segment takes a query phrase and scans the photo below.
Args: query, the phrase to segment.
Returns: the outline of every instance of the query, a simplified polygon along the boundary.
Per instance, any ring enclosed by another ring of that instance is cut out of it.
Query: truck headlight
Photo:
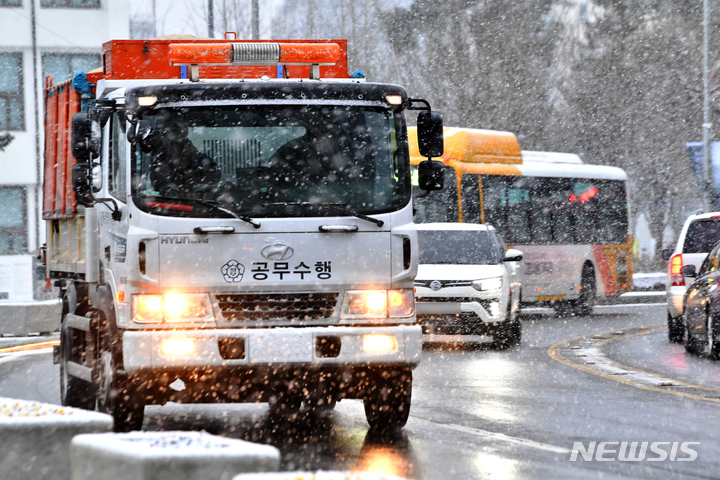
[[[501,289],[503,282],[502,277],[495,277],[491,278],[483,279],[473,281],[472,285],[476,290],[481,291],[496,291]]]
[[[387,291],[383,290],[369,290],[367,291],[347,291],[345,295],[345,300],[343,306],[343,316],[355,317],[359,316],[377,318],[383,318],[387,317]]]
[[[345,299],[342,313],[343,317],[363,317],[376,318],[399,317],[410,317],[414,314],[415,308],[415,304],[414,293],[412,289],[400,289],[396,290],[383,290],[349,291],[345,292]]]
[[[177,323],[210,322],[214,319],[210,300],[208,294],[167,294],[163,295],[134,295],[133,300],[133,318],[136,323]]]

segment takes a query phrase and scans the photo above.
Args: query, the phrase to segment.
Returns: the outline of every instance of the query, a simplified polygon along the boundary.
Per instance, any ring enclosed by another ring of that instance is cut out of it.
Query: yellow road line
[[[10,353],[24,351],[29,351],[38,350],[42,349],[49,348],[55,345],[59,345],[59,340],[48,341],[40,342],[29,344],[16,346],[12,347],[0,348],[0,354]]]
[[[720,403],[720,398],[710,398],[690,393],[670,390],[666,388],[649,385],[619,376],[605,373],[593,368],[572,361],[562,356],[560,350],[575,342],[586,340],[595,336],[615,335],[615,332],[623,329],[615,329],[603,333],[583,335],[560,341],[548,348],[547,353],[551,358],[563,364],[586,372],[595,375],[637,388],[665,393],[690,398]],[[625,338],[631,338],[635,336],[645,335],[657,332],[666,328],[662,323],[648,326],[628,327],[633,329],[642,328],[648,329],[629,335],[618,335],[596,343],[592,346],[598,347]],[[720,396],[720,389],[691,384],[662,375],[663,378],[669,380],[675,385],[690,387],[700,390],[716,393]],[[608,363],[627,371],[640,373],[657,377],[659,374],[642,370],[622,364],[607,358]]]

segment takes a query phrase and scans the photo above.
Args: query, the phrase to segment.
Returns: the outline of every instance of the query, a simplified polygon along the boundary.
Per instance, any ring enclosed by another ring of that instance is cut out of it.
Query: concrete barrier
[[[61,303],[58,299],[54,300],[29,302],[6,303],[0,302],[0,334],[8,334],[20,336],[24,336],[32,333],[41,333],[52,332],[60,328]]]
[[[70,444],[73,437],[79,434],[111,431],[113,423],[112,416],[89,411],[37,402],[0,397],[0,477],[4,480],[25,480],[32,479],[55,480],[67,480],[71,479]]]
[[[273,472],[279,469],[280,453],[275,447],[212,435],[204,432],[133,432],[129,433],[79,435],[71,441],[73,480],[198,480],[202,479],[231,480],[235,474],[246,472]]]

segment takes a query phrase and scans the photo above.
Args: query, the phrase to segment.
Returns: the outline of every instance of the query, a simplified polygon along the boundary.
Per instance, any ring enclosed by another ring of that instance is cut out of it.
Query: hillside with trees
[[[404,84],[413,94],[427,98],[444,116],[447,125],[511,131],[517,135],[523,149],[579,153],[585,162],[619,166],[628,172],[633,219],[642,213],[647,217],[659,251],[667,225],[677,233],[685,217],[703,206],[684,143],[702,140],[702,0],[516,0],[416,0],[412,1],[372,0],[292,0],[293,15],[279,15],[273,25],[273,38],[348,38],[352,67],[362,69],[371,80]],[[711,50],[712,115],[716,126],[720,112],[717,51]],[[719,10],[712,15],[710,32],[718,32]],[[674,240],[665,233],[665,244]],[[709,43],[716,45],[717,34]]]

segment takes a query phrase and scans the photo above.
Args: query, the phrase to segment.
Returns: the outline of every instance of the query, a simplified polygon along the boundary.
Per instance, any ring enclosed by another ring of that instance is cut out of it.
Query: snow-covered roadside
[[[95,412],[32,401],[20,400],[0,397],[0,470],[3,480],[24,480],[31,479],[54,480],[67,480],[71,478],[70,443],[73,437],[79,434],[107,432],[112,429],[113,421],[111,416]]]
[[[73,480],[128,480],[145,480],[171,478],[175,480],[198,480],[202,479],[231,480],[234,475],[243,472],[275,472],[279,469],[280,451],[273,446],[257,444],[241,440],[222,437],[202,432],[169,431],[165,432],[134,432],[122,434],[115,433],[79,435],[72,440]]]

